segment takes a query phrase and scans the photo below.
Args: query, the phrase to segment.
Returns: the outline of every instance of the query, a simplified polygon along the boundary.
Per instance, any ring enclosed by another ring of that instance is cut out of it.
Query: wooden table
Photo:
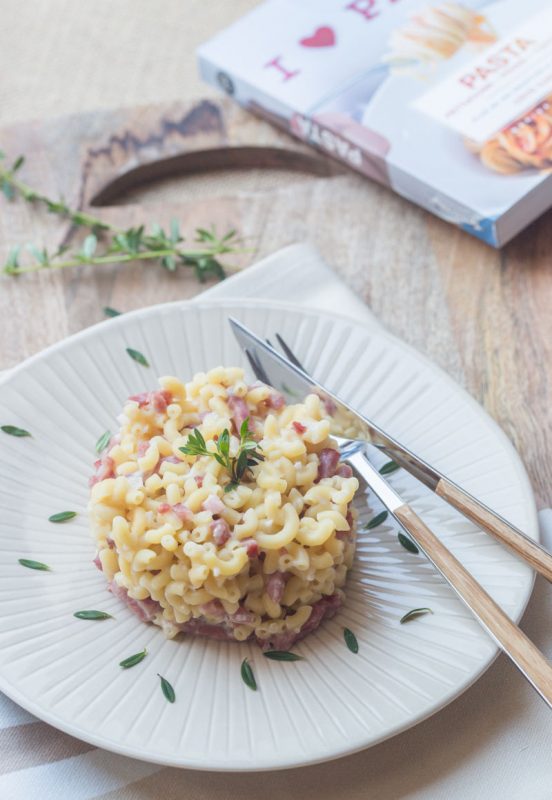
[[[380,187],[317,154],[259,120],[230,105],[207,101],[151,109],[78,115],[63,123],[50,121],[3,130],[0,144],[10,155],[30,154],[21,177],[52,195],[84,206],[116,176],[128,174],[136,164],[186,152],[178,167],[186,172],[122,193],[96,212],[107,220],[125,225],[141,221],[165,223],[177,216],[190,233],[196,225],[216,224],[218,228],[237,227],[252,250],[241,262],[243,267],[289,243],[309,240],[391,331],[429,356],[484,405],[517,447],[528,469],[540,506],[550,505],[552,481],[552,413],[548,377],[552,346],[552,263],[552,213],[547,214],[499,252]],[[33,353],[102,318],[102,307],[107,304],[126,310],[194,295],[202,289],[185,269],[174,276],[154,265],[82,267],[69,271],[0,279],[0,368],[11,367]],[[32,241],[54,243],[73,234],[47,214],[0,199],[0,251],[4,257],[10,245]],[[203,172],[217,163],[217,171]]]

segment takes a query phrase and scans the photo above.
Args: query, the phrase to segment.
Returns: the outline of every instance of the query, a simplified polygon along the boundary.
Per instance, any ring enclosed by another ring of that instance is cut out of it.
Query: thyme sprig
[[[44,563],[29,559],[19,558],[18,563],[22,566],[32,569],[40,571],[49,571],[52,569]]]
[[[24,163],[24,156],[19,156],[10,168],[3,165],[4,154],[0,151],[0,189],[9,201],[20,198],[34,205],[45,207],[47,211],[68,220],[71,224],[89,231],[79,250],[68,253],[69,247],[65,244],[53,251],[30,244],[25,249],[32,260],[21,261],[23,248],[19,246],[12,248],[2,271],[11,276],[48,269],[62,269],[86,264],[95,265],[129,263],[152,260],[159,262],[168,272],[175,272],[180,265],[192,268],[199,281],[204,282],[210,275],[222,280],[226,274],[220,257],[245,251],[239,248],[240,240],[234,229],[219,237],[215,229],[197,228],[195,232],[195,247],[183,247],[184,238],[181,234],[178,220],[172,220],[168,231],[155,223],[147,233],[144,225],[123,230],[92,215],[68,206],[64,200],[53,200],[20,180],[17,174]]]
[[[433,614],[433,610],[427,607],[421,608],[416,608],[409,611],[405,614],[399,620],[400,624],[404,624],[420,616],[427,614]]]
[[[357,638],[353,632],[349,628],[345,627],[343,630],[344,639],[347,646],[350,651],[356,655],[359,651],[359,646]]]
[[[244,658],[241,664],[240,673],[243,681],[251,690],[256,691],[257,689],[257,685],[255,677],[251,666],[249,663],[247,658]]]
[[[192,431],[188,437],[186,445],[178,449],[185,454],[193,456],[209,456],[214,458],[219,464],[225,468],[230,477],[230,482],[225,487],[225,492],[230,491],[236,487],[244,477],[247,470],[265,459],[258,447],[258,443],[252,437],[249,427],[249,418],[245,418],[240,428],[240,441],[237,456],[230,456],[230,433],[226,428],[215,442],[215,450],[210,450],[199,428]]]
[[[143,650],[126,658],[119,662],[119,666],[124,669],[128,669],[136,665],[142,661],[146,657],[147,653],[147,649],[145,647]]]
[[[158,673],[157,674],[160,679],[160,683],[161,689],[164,695],[168,702],[174,703],[176,699],[176,695],[173,687],[169,681]]]

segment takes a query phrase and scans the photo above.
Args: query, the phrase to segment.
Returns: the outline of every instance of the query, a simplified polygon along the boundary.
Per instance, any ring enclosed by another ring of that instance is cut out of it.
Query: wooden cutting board
[[[83,114],[52,120],[22,124],[0,130],[0,147],[11,158],[27,156],[20,178],[49,195],[84,209],[95,204],[94,214],[121,226],[169,222],[175,216],[190,236],[196,226],[216,225],[219,230],[237,227],[252,251],[231,263],[242,268],[281,247],[297,241],[309,240],[391,331],[423,351],[469,390],[491,413],[518,447],[529,471],[541,505],[552,502],[552,405],[548,378],[552,361],[552,213],[546,214],[508,246],[498,252],[302,144],[230,103],[205,100]],[[187,269],[172,275],[152,264],[123,266],[87,267],[0,280],[0,369],[16,365],[24,358],[67,335],[102,319],[102,307],[108,304],[124,310],[195,295],[202,288]],[[80,233],[45,212],[0,199],[0,254],[4,259],[10,246],[30,242],[54,247],[63,241],[77,243]]]

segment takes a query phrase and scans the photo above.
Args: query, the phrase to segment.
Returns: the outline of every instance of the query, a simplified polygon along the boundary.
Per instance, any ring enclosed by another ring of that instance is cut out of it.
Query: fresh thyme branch
[[[126,230],[122,230],[80,210],[71,209],[63,200],[52,200],[21,181],[17,175],[24,162],[24,157],[20,155],[10,167],[5,166],[5,155],[0,150],[0,189],[9,202],[19,198],[36,206],[40,206],[89,232],[78,251],[70,252],[66,245],[52,251],[30,244],[23,249],[19,246],[12,248],[2,271],[11,276],[48,269],[60,269],[87,264],[96,265],[154,261],[170,272],[175,272],[179,266],[190,267],[201,283],[211,276],[222,279],[226,276],[221,256],[243,252],[238,246],[240,242],[234,229],[219,237],[214,228],[196,228],[195,247],[184,247],[178,221],[172,220],[168,231],[153,223],[148,233],[144,225]],[[27,254],[26,261],[21,261],[24,250]]]
[[[188,437],[186,445],[180,449],[184,454],[194,456],[208,456],[212,457],[225,468],[230,477],[230,483],[225,486],[225,493],[236,487],[244,477],[248,469],[263,461],[264,457],[258,448],[258,444],[252,437],[248,425],[248,418],[243,421],[240,430],[240,442],[238,452],[234,458],[229,455],[230,441],[230,434],[227,428],[222,432],[215,444],[215,450],[209,449],[207,444],[199,429],[195,429]]]

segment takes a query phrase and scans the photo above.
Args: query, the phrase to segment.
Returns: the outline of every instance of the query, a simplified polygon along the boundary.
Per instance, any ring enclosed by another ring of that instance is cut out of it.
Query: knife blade
[[[316,393],[325,405],[336,434],[375,446],[457,510],[514,552],[548,580],[552,582],[552,555],[541,545],[459,486],[387,433],[371,420],[348,404],[306,372],[277,351],[235,318],[229,316],[229,322],[239,345],[246,354],[257,377],[282,393],[289,402],[301,402],[308,393]]]
[[[387,434],[370,420],[342,400],[316,380],[286,358],[233,317],[228,317],[231,327],[238,342],[250,360],[254,360],[256,368],[264,381],[282,393],[288,402],[301,402],[308,393],[316,393],[331,414],[332,425],[336,427],[336,433],[343,435],[343,427],[347,426],[347,438],[368,442],[384,452],[390,459],[394,460],[434,491],[441,477],[440,473]]]

